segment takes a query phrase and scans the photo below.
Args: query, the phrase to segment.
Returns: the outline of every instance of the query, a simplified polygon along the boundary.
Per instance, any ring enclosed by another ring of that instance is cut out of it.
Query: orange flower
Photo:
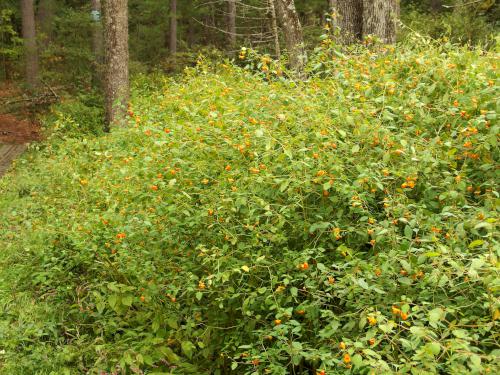
[[[369,338],[369,344],[373,346],[375,343],[375,338],[371,338],[370,340]]]
[[[351,358],[349,354],[347,352],[345,355],[344,353],[343,360],[345,364],[346,362],[346,364],[351,362]]]
[[[346,349],[346,344],[344,342],[340,342],[339,345],[339,349],[344,350]]]
[[[225,169],[226,171],[230,171],[231,170],[231,166],[230,165],[226,165]]]
[[[145,298],[146,300],[145,296],[141,295],[140,298],[141,301],[144,302],[145,302]]]
[[[374,326],[377,322],[376,318],[369,316],[371,317],[367,317],[367,318],[369,325],[373,326],[373,324]]]
[[[116,236],[117,239],[122,239],[126,238],[126,234],[124,233],[118,233]]]
[[[151,189],[154,191],[158,191],[159,187],[158,189],[158,186],[154,185],[150,187],[152,188]]]
[[[316,176],[319,177],[323,176],[327,174],[327,172],[323,170],[321,170],[317,172]]]
[[[279,319],[275,319],[277,320],[274,320],[275,325],[279,325],[283,322]]]
[[[305,262],[300,265],[299,266],[300,269],[303,270],[307,270],[309,268],[309,264],[306,262]]]
[[[404,313],[405,312],[401,312],[400,317],[401,315],[401,319],[405,321],[406,320],[408,319],[408,314]]]

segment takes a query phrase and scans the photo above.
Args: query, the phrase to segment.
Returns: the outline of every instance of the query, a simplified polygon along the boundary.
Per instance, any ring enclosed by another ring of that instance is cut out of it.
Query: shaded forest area
[[[232,56],[243,46],[276,56],[272,13],[266,0],[249,0],[237,1],[237,10],[231,10],[232,1],[220,0],[209,1],[199,0],[186,1],[142,0],[130,0],[129,7],[130,55],[132,72],[143,72],[158,69],[169,72],[181,72],[184,65],[193,65],[199,53]],[[36,38],[39,55],[40,77],[52,83],[57,82],[77,89],[90,87],[94,64],[99,61],[94,52],[99,46],[100,41],[95,39],[96,27],[92,20],[92,7],[100,9],[100,1],[88,1],[41,0],[22,3],[33,3],[36,27]],[[483,1],[467,6],[456,6],[461,2],[433,0],[416,1],[403,0],[402,23],[420,33],[437,38],[446,37],[455,42],[489,45],[495,42],[491,38],[499,18],[498,4],[494,1]],[[24,75],[23,67],[19,62],[23,55],[21,8],[17,0],[0,0],[0,78],[7,80],[17,80]],[[314,47],[326,24],[330,3],[326,0],[296,0],[295,5],[304,30],[305,43],[308,48]],[[409,29],[402,29],[403,35]],[[32,34],[35,30],[25,30]],[[176,5],[172,13],[172,4]]]

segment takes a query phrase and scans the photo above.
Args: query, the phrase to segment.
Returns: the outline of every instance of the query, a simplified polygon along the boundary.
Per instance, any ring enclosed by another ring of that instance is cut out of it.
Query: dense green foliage
[[[99,138],[75,134],[80,111],[52,114],[52,136],[17,163],[16,172],[0,180],[0,374],[68,374],[120,370],[130,373],[224,374],[387,373],[499,373],[498,242],[494,235],[498,225],[497,158],[497,58],[491,53],[412,40],[413,47],[356,49],[354,58],[335,49],[327,39],[313,57],[310,70],[317,73],[307,83],[294,83],[283,78],[270,59],[263,57],[258,64],[209,64],[202,59],[180,79],[140,76],[135,79],[130,115],[131,127]]]

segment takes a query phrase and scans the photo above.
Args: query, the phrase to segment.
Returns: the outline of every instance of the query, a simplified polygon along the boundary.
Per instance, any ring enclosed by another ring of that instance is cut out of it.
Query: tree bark
[[[171,55],[175,55],[177,52],[177,0],[170,0],[170,22],[169,45],[169,51]]]
[[[275,3],[275,0],[269,0],[269,7],[271,19],[271,27],[273,35],[275,54],[276,58],[279,59],[281,58],[281,52],[277,22]]]
[[[38,28],[38,34],[42,47],[46,48],[52,39],[53,24],[53,20],[56,7],[55,0],[40,0],[36,14],[36,21]]]
[[[229,41],[230,47],[234,48],[236,45],[237,40],[236,25],[236,16],[237,12],[236,5],[236,0],[228,0],[228,31]]]
[[[399,0],[364,0],[363,9],[363,36],[373,35],[386,44],[391,44],[396,42],[396,33],[400,10]]]
[[[397,24],[399,16],[399,0],[364,0],[363,9],[363,34],[365,37],[371,35],[376,37],[384,43],[389,44],[395,43],[396,39]]]
[[[386,0],[364,0],[363,15],[363,36],[374,36],[384,41],[386,34],[386,8],[384,4]]]
[[[305,79],[305,67],[307,60],[307,56],[304,43],[301,24],[295,7],[294,0],[276,0],[276,10],[283,30],[285,42],[289,56],[290,67],[297,79]]]
[[[93,24],[92,25],[92,47],[94,58],[94,68],[92,73],[92,77],[93,85],[97,87],[101,86],[102,80],[102,75],[104,59],[103,40],[102,18],[101,15],[102,11],[101,0],[92,0],[91,3],[92,7],[92,11],[91,15]]]
[[[400,16],[400,0],[386,0],[386,27],[384,42],[387,44],[392,44],[396,43],[397,32]]]
[[[340,29],[340,34],[339,39],[342,44],[352,44],[358,42],[362,39],[363,31],[363,0],[329,0],[329,5],[332,12],[333,26]]]
[[[105,110],[106,114],[105,123],[105,131],[109,131],[111,126],[125,126],[127,117],[127,106],[129,98],[129,84],[128,61],[129,56],[128,39],[128,4],[127,0],[104,0],[104,7],[105,37],[105,68],[106,73],[105,84]]]
[[[27,84],[30,89],[35,89],[39,83],[39,60],[36,41],[35,16],[34,7],[34,0],[21,0],[22,24],[22,34],[24,42],[25,52],[25,77]]]

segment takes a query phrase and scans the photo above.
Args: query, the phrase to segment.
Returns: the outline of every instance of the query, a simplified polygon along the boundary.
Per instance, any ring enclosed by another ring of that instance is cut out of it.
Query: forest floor
[[[15,116],[11,114],[0,114],[0,176],[2,176],[8,169],[13,160],[25,150],[27,144],[40,139],[39,131],[39,127],[32,122]],[[0,87],[0,99],[11,97],[17,94],[17,89],[11,85],[5,84]]]

